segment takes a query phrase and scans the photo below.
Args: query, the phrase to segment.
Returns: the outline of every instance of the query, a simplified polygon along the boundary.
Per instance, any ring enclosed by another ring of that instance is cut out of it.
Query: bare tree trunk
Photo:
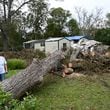
[[[5,30],[1,28],[0,30],[1,30],[2,37],[3,45],[3,49],[4,51],[8,51],[8,36],[6,31],[3,31]]]
[[[24,70],[19,73],[16,75],[10,78],[5,80],[2,83],[1,81],[2,89],[5,90],[7,92],[11,93],[14,99],[15,98],[19,98],[29,89],[34,86],[40,81],[42,80],[44,75],[50,71],[51,69],[52,68],[56,66],[56,62],[60,61],[63,57],[63,55],[61,51],[56,51],[56,52],[52,54],[48,57],[42,60],[41,61],[37,60],[34,59],[31,65]]]

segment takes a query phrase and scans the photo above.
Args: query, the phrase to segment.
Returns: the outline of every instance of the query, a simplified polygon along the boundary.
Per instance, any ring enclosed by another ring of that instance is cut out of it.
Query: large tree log
[[[30,88],[34,86],[40,81],[42,80],[44,75],[49,71],[56,66],[57,62],[61,60],[63,57],[63,55],[61,51],[56,51],[56,52],[52,54],[46,58],[42,60],[38,61],[40,60],[35,60],[35,58],[30,66],[29,66],[24,70],[20,72],[14,76],[5,80],[2,83],[1,81],[2,89],[5,90],[7,92],[11,93],[14,98],[19,98]]]

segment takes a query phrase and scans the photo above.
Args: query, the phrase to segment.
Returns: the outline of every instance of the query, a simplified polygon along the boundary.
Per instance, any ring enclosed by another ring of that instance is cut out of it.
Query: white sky
[[[110,13],[110,0],[66,0],[62,1],[62,0],[61,1],[49,0],[51,5],[49,6],[52,7],[56,7],[54,8],[60,7],[64,8],[66,10],[70,10],[70,11],[74,16],[75,11],[74,8],[76,7],[80,7],[85,9],[89,12],[90,12],[97,8],[101,8],[103,12],[104,17],[106,14],[106,13]]]

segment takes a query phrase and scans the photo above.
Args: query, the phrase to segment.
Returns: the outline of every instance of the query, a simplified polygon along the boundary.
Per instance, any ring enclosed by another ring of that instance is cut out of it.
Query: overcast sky
[[[49,6],[52,7],[62,7],[67,10],[68,10],[72,11],[70,12],[73,13],[73,16],[75,11],[74,10],[75,7],[81,7],[85,9],[89,12],[90,12],[97,8],[101,8],[103,12],[104,17],[106,14],[106,13],[110,13],[110,0],[66,0],[62,1],[62,0],[61,1],[49,0],[51,5]]]

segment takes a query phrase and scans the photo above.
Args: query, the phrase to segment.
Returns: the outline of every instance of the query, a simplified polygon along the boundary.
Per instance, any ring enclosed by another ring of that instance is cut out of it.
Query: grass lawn
[[[16,74],[18,70],[9,70],[7,74],[6,73],[6,78],[8,78]]]
[[[36,98],[37,107],[33,110],[110,110],[110,74],[105,73],[104,75],[95,77],[96,76],[89,76],[85,78],[80,78],[70,79],[64,78],[54,75],[55,76],[48,75],[44,77],[44,81],[40,87],[36,88],[34,88],[31,92]],[[8,73],[10,74],[14,73],[15,75],[16,71],[12,71]]]
[[[32,93],[33,93],[35,97],[36,95],[38,106],[36,109],[37,110],[110,110],[110,75],[104,74],[106,75],[96,77],[92,77],[82,78],[72,79],[62,78],[58,76],[52,76],[54,77],[49,76],[45,77],[45,81],[44,81],[42,86],[38,89],[33,89]]]

